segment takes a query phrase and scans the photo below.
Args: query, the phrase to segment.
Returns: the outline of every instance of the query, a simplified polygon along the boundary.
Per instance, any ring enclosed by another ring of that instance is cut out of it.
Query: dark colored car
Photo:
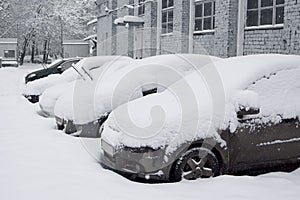
[[[71,64],[76,64],[77,62],[81,60],[81,58],[67,58],[65,59],[60,59],[55,61],[48,66],[47,66],[43,69],[32,72],[28,74],[25,78],[25,82],[26,84],[29,82],[46,77],[52,74],[60,74],[73,65]]]
[[[244,174],[253,175],[273,171],[289,171],[300,167],[300,101],[300,56],[274,55],[257,55],[250,56],[230,58],[205,67],[198,72],[190,75],[171,86],[168,90],[160,94],[152,95],[122,105],[113,111],[103,126],[101,142],[101,162],[103,166],[133,178],[170,181],[191,180],[212,177],[224,174]]]

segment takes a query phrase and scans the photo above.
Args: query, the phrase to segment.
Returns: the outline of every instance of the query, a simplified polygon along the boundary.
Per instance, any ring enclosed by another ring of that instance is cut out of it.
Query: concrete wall
[[[65,58],[76,57],[88,57],[89,55],[89,46],[88,42],[77,41],[71,40],[73,41],[64,41],[63,45],[64,51],[64,56]]]

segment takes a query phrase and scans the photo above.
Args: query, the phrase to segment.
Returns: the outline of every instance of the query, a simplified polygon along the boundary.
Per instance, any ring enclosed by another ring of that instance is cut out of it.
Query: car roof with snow
[[[114,71],[112,74],[110,70],[115,68],[107,65],[107,67],[103,72],[103,74],[99,80],[94,93],[90,96],[83,97],[80,95],[76,101],[82,106],[84,104],[88,104],[89,100],[95,100],[89,103],[94,105],[86,105],[89,107],[93,106],[94,113],[89,116],[83,116],[87,112],[76,112],[79,113],[77,117],[75,117],[78,123],[86,123],[90,120],[95,120],[106,112],[110,112],[114,108],[119,105],[126,102],[129,99],[133,99],[141,97],[144,90],[153,89],[153,87],[157,88],[158,93],[159,92],[163,91],[166,87],[175,82],[187,74],[202,67],[208,63],[220,61],[221,59],[213,56],[190,54],[174,54],[170,55],[163,55],[150,57],[132,62],[124,67]],[[63,102],[59,100],[55,107],[55,115],[60,117],[67,116],[73,116],[73,114],[63,112],[74,112],[76,111],[68,109],[68,111],[63,107],[71,102]],[[81,97],[83,102],[79,102]],[[112,99],[117,99],[113,103]],[[72,106],[76,108],[80,106]]]

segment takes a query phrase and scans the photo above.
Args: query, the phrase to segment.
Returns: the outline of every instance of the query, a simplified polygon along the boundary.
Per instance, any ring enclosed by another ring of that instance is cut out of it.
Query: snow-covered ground
[[[149,199],[220,199],[224,200],[247,199],[265,199],[280,200],[299,199],[300,193],[300,169],[290,173],[274,173],[253,177],[221,176],[216,178],[168,184],[144,184],[132,182],[110,171],[102,169],[97,160],[100,148],[99,139],[81,139],[66,135],[55,129],[55,119],[46,119],[35,113],[39,110],[38,105],[32,105],[21,95],[24,85],[24,75],[36,67],[31,65],[18,68],[0,68],[0,109],[1,113],[0,126],[0,199],[6,200],[27,199],[52,199],[70,199],[74,200],[81,199],[121,199],[125,200],[140,199],[144,200]]]

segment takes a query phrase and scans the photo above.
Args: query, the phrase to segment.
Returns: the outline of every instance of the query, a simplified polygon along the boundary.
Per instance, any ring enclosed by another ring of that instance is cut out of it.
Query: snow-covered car
[[[25,84],[32,81],[46,77],[52,74],[60,74],[62,73],[69,68],[74,64],[75,64],[81,60],[81,58],[66,58],[64,59],[60,59],[56,60],[44,68],[39,70],[37,70],[26,75],[25,80]]]
[[[138,99],[122,105],[114,110],[104,124],[101,139],[101,162],[104,166],[129,176],[150,179],[159,179],[169,181],[191,180],[199,178],[211,177],[223,174],[253,174],[278,170],[282,171],[294,169],[300,166],[300,131],[299,127],[300,105],[300,56],[286,55],[257,55],[225,59],[219,62],[207,65],[174,84],[162,93]]]
[[[57,85],[53,86],[45,90],[41,96],[40,95],[39,103],[40,109],[39,114],[45,117],[54,117],[54,106],[57,100],[60,96],[64,94],[68,91],[72,91],[74,87],[75,81],[70,82],[64,83]]]
[[[24,89],[23,94],[28,100],[35,103],[39,101],[39,97],[47,88],[64,83],[66,83],[74,81],[77,79],[81,79],[83,75],[84,76],[87,76],[87,71],[97,68],[101,66],[105,63],[112,60],[116,59],[120,59],[120,56],[96,56],[94,57],[90,57],[82,59],[71,68],[67,69],[66,71],[61,74],[53,74],[46,77],[26,84]],[[130,59],[132,58],[126,57],[121,57],[124,59]]]
[[[54,117],[54,109],[56,102],[59,98],[61,96],[66,94],[70,96],[71,97],[73,97],[74,87],[79,84],[87,85],[89,86],[95,84],[102,72],[105,68],[106,65],[110,65],[110,67],[115,69],[116,70],[129,63],[133,62],[134,60],[130,58],[126,57],[117,56],[112,59],[112,60],[105,63],[100,67],[91,69],[89,72],[89,76],[88,79],[81,79],[57,85],[49,88],[45,90],[43,94],[41,95],[39,103],[41,109],[41,113],[43,116],[50,117]],[[72,106],[72,104],[68,105],[69,104],[65,104],[63,108],[61,108],[65,110],[66,107]],[[111,63],[112,61],[114,64],[113,66]],[[97,64],[99,64],[98,60],[97,59]],[[80,94],[83,95],[85,94]]]
[[[183,54],[175,54],[171,55],[165,55],[155,56],[136,61],[127,65],[114,73],[104,69],[104,73],[98,81],[99,84],[92,87],[88,87],[83,84],[78,84],[73,95],[67,94],[59,98],[55,106],[55,116],[58,127],[65,127],[65,132],[69,134],[74,133],[83,137],[100,137],[99,132],[99,128],[106,119],[111,111],[118,106],[131,100],[145,96],[149,94],[163,92],[165,88],[178,80],[183,76],[190,73],[195,70],[200,68],[209,63],[221,60],[220,58],[205,55]],[[82,95],[83,92],[88,92],[84,95]],[[108,64],[107,68],[111,68]]]

